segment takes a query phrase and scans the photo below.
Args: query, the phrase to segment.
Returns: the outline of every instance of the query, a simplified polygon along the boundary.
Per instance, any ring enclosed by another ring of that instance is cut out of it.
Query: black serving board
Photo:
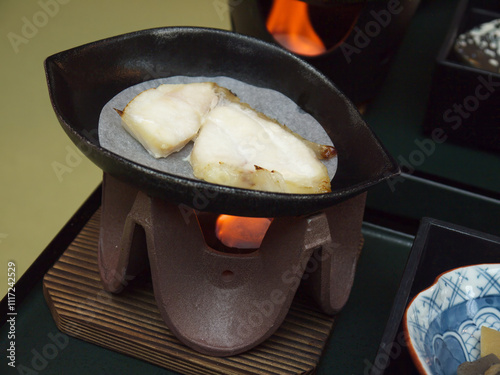
[[[370,375],[410,374],[418,374],[405,344],[402,323],[402,319],[407,305],[415,295],[432,284],[439,275],[449,270],[468,265],[500,262],[500,237],[492,235],[432,218],[423,218],[413,244],[408,260],[382,339],[377,355],[372,362]]]

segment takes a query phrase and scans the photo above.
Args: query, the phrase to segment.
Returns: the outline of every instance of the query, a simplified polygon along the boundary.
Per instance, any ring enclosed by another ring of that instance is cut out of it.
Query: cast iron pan
[[[51,101],[58,119],[66,133],[85,155],[104,171],[127,183],[132,184],[146,193],[203,211],[249,216],[273,217],[302,215],[318,211],[363,192],[372,186],[399,173],[398,166],[363,120],[355,107],[327,78],[304,61],[283,49],[263,41],[231,32],[213,29],[184,27],[168,27],[140,31],[98,41],[55,54],[46,59],[45,67]],[[139,165],[100,147],[98,139],[98,121],[102,107],[117,94],[128,87],[147,80],[175,76],[227,76],[257,86],[270,88],[281,92],[314,117],[323,126],[337,148],[339,161],[337,172],[333,179],[331,193],[310,195],[273,193],[228,187],[176,176]]]

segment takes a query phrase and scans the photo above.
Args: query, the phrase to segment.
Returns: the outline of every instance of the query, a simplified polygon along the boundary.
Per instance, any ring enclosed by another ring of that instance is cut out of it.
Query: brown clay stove
[[[361,228],[365,198],[364,194],[318,213],[303,216],[279,217],[273,220],[259,248],[243,251],[226,247],[218,241],[215,235],[215,214],[191,211],[165,200],[151,197],[105,173],[104,177],[99,250],[99,267],[104,288],[111,292],[119,292],[128,281],[150,265],[154,294],[162,317],[169,328],[183,343],[202,353],[217,356],[234,355],[250,349],[268,338],[283,322],[302,278],[308,291],[323,312],[333,314],[339,311],[347,301],[353,281],[356,265],[360,252]]]

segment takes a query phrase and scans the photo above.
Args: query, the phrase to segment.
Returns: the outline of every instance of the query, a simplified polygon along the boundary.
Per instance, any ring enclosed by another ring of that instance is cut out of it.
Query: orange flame
[[[255,249],[259,248],[266,233],[271,223],[272,219],[266,218],[261,218],[245,217],[226,215],[219,215],[216,222],[216,227],[215,229],[217,238],[225,245],[229,247],[243,249]]]
[[[268,30],[278,42],[292,52],[303,55],[312,56],[318,55],[325,52],[326,48],[320,37],[316,34],[308,16],[308,4],[297,0],[274,0],[273,5],[266,24]]]

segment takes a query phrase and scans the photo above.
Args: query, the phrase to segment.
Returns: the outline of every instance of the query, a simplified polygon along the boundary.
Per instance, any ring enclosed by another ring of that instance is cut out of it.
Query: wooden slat
[[[49,270],[44,279],[44,294],[57,326],[61,331],[97,345],[185,374],[195,375],[216,374],[311,374],[315,372],[327,339],[331,332],[334,324],[334,318],[308,308],[306,299],[298,293],[283,324],[268,340],[251,350],[236,356],[220,358],[203,355],[183,345],[165,325],[157,308],[152,288],[150,283],[132,283],[120,294],[109,294],[101,288],[97,263],[100,211],[98,210],[86,225],[54,266]]]

